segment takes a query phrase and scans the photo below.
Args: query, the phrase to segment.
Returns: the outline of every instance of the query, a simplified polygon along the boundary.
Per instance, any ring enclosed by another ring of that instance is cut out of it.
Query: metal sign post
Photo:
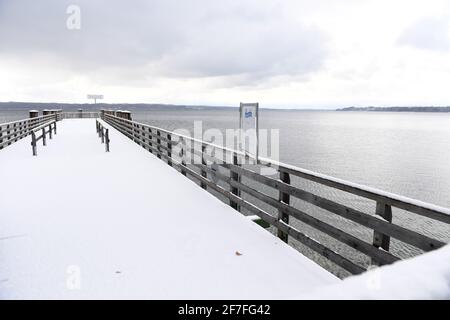
[[[99,100],[103,99],[104,96],[102,95],[92,94],[88,94],[87,97],[87,99],[92,99],[94,100],[94,104],[96,104],[96,100],[99,99]]]
[[[240,131],[241,135],[240,144],[240,149],[246,153],[254,156],[257,164],[259,152],[259,103],[240,103]],[[254,150],[252,155],[251,145],[250,147],[249,145],[247,150],[245,147],[245,134],[244,134],[246,130],[255,130],[255,144]]]

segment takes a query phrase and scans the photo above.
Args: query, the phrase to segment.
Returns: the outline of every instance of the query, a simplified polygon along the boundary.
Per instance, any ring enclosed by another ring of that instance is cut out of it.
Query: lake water
[[[319,112],[280,111],[262,110],[260,114],[260,128],[274,128],[280,130],[280,161],[344,179],[440,205],[450,208],[450,114],[439,113],[419,113]],[[202,120],[204,128],[238,128],[239,124],[238,112],[234,111],[221,111],[133,112],[133,119],[170,130],[186,128],[192,131],[194,121]]]
[[[300,167],[424,201],[446,207],[450,207],[450,114],[442,113],[346,112],[322,111],[284,111],[260,110],[260,128],[280,129],[280,161]],[[204,129],[217,128],[222,130],[228,128],[239,128],[239,115],[237,109],[230,110],[202,110],[166,111],[132,110],[133,120],[146,123],[170,130],[184,128],[192,131],[194,121],[202,121]],[[432,223],[413,214],[406,214],[400,210],[394,209],[394,220],[398,223],[450,242],[450,231],[448,226]],[[375,204],[332,189],[327,189],[310,182],[293,179],[292,183],[369,213],[375,212]],[[307,204],[298,202],[293,204],[309,213],[370,242],[372,238],[372,231],[313,207]],[[333,249],[345,255],[350,255],[359,263],[366,265],[370,262],[367,258],[349,249],[342,249],[342,245],[324,235],[321,235],[298,222],[297,226],[320,241],[328,242]],[[418,253],[416,249],[397,241],[393,240],[391,250],[403,258]],[[0,111],[0,122],[10,121],[28,116],[26,111]],[[292,244],[301,251],[318,259],[319,263],[329,267],[328,262],[316,256],[297,242]],[[338,276],[344,276],[346,272],[333,270]]]

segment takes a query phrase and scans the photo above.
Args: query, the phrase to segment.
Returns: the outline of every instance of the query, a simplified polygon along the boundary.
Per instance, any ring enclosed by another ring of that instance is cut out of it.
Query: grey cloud
[[[152,1],[137,0],[133,1],[67,1],[55,0],[37,1],[16,0],[0,1],[0,55],[14,55],[29,62],[42,56],[52,57],[74,72],[84,73],[105,71],[105,74],[130,77],[148,75],[159,77],[189,78],[194,77],[238,77],[251,81],[283,75],[301,76],[319,69],[327,54],[325,37],[318,29],[287,18],[280,9],[288,5],[286,1],[228,1],[224,2],[203,0],[179,1],[170,0]],[[79,5],[81,9],[81,30],[71,31],[66,28],[66,9],[69,4]]]
[[[450,16],[445,18],[429,18],[420,20],[415,23],[406,29],[400,37],[398,41],[399,44],[409,46],[420,49],[438,51],[450,51]]]

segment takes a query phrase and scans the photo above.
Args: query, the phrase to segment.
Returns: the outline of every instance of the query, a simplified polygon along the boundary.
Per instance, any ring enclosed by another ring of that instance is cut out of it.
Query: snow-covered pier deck
[[[58,134],[47,142],[47,147],[38,146],[38,156],[32,156],[29,136],[0,151],[0,299],[23,298],[57,298],[68,299],[91,298],[179,298],[183,299],[198,298],[260,298],[264,299],[293,298],[306,293],[320,286],[340,282],[337,278],[253,222],[205,191],[152,154],[137,146],[123,134],[110,127],[111,152],[107,153],[95,133],[95,119],[66,119],[58,123]]]
[[[30,118],[0,125],[0,299],[270,299],[311,298],[450,298],[450,248],[449,243],[450,209],[433,205],[263,158],[253,159],[258,166],[244,166],[239,161],[248,157],[243,153],[131,120],[131,113],[122,111],[80,112],[63,113],[59,110],[46,110],[40,118],[37,111],[30,111]],[[291,178],[306,180],[374,204],[374,212],[367,212],[335,199],[327,198],[296,184]],[[290,246],[294,240],[351,275],[342,281]],[[425,253],[405,261],[391,247],[391,239]],[[398,213],[421,219],[436,232],[421,232],[414,223],[405,224],[398,220]],[[243,209],[257,216],[278,232],[276,236],[240,213]],[[327,212],[327,216],[318,216],[314,210],[302,210],[291,197]],[[320,241],[308,232],[311,227],[335,242]],[[370,236],[343,228],[343,221],[355,228],[364,228]],[[269,167],[277,173],[270,176],[259,174],[259,166]],[[208,148],[231,155],[232,161],[223,161],[219,152],[207,153]],[[104,142],[110,141],[109,150],[100,143],[99,133],[105,133]],[[366,260],[357,259],[359,253],[365,255]],[[215,165],[208,165],[206,160],[212,158]],[[38,143],[32,153],[31,141]],[[200,161],[191,161],[196,154]],[[382,267],[368,271],[374,265]],[[47,142],[44,148],[39,141]],[[225,202],[216,199],[220,195]]]

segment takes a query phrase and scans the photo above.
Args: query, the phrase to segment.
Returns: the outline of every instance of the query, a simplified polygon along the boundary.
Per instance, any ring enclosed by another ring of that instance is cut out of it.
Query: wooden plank
[[[148,145],[151,147],[153,146],[152,141],[153,139],[152,134],[152,130],[149,126],[148,128],[148,132],[149,136]],[[149,149],[150,153],[154,153],[153,152],[152,148],[150,148]],[[144,129],[145,131],[145,128]]]
[[[328,186],[335,187],[341,190],[349,192],[376,200],[385,196],[378,194],[347,184],[343,184],[336,179],[330,178],[324,178],[323,175],[309,173],[299,168],[294,169],[290,166],[285,165],[278,163],[276,163],[288,173],[314,181]],[[444,212],[440,212],[429,208],[419,208],[413,204],[407,203],[399,204],[399,199],[391,199],[391,202],[396,203],[391,205],[416,213],[424,215],[443,222],[450,223],[450,215]],[[214,146],[230,152],[230,150],[218,146]],[[170,133],[169,131],[160,129],[166,133]],[[386,200],[385,203],[390,204]],[[193,142],[195,139],[192,139]],[[261,162],[267,161],[265,160]]]
[[[342,182],[337,179],[318,174],[313,174],[301,169],[293,169],[288,166],[282,166],[279,167],[293,175],[324,185],[357,195],[380,202],[420,215],[436,220],[449,224],[450,224],[450,214],[448,213],[446,208],[434,209],[438,206],[432,206],[428,204],[424,203],[420,205],[415,204],[416,201],[395,195],[387,195],[372,191],[368,188],[363,186],[355,186],[355,184],[345,183]]]
[[[401,259],[388,252],[383,251],[378,249],[372,245],[318,219],[313,217],[302,211],[296,208],[291,207],[287,204],[278,201],[269,196],[241,183],[238,188],[252,196],[276,208],[314,228],[355,249],[371,257],[375,257],[381,261],[381,264],[389,264]],[[221,180],[233,184],[233,182],[228,180],[228,177],[217,173],[216,177]]]
[[[193,176],[210,187],[217,192],[225,196],[259,216],[265,221],[277,228],[281,229],[286,233],[290,235],[297,240],[314,251],[320,254],[339,266],[353,274],[359,274],[365,271],[363,267],[359,266],[313,239],[308,237],[299,231],[265,212],[254,205],[231,193],[222,188],[213,182],[200,175],[187,167],[187,173]]]
[[[32,148],[32,152],[33,156],[37,156],[37,146],[35,133],[36,132],[32,131],[32,143],[31,141]]]
[[[3,148],[7,146],[12,144],[14,142],[15,138],[13,138],[7,139],[7,136],[3,136],[3,142],[0,143],[0,147]],[[22,139],[30,134],[30,132],[24,132],[17,137],[17,141]]]
[[[366,269],[360,266],[345,258],[311,238],[305,235],[288,224],[287,226],[284,222],[280,221],[277,227],[297,240],[328,259],[344,269],[355,275],[360,274],[366,271]]]
[[[110,152],[110,145],[109,130],[107,127],[105,130],[105,150],[106,152]]]
[[[390,223],[324,198],[319,197],[306,191],[295,188],[285,182],[272,179],[252,172],[260,180],[254,179],[257,181],[262,182],[278,190],[280,195],[285,194],[294,196],[347,219],[354,221],[366,227],[373,229],[387,237],[393,237],[427,251],[437,248],[445,244],[442,242]],[[379,250],[375,245],[369,244],[327,224],[310,216],[305,213],[286,204],[280,197],[278,201],[272,198],[275,209],[284,210],[290,215],[300,220],[307,221],[321,231],[340,239],[340,241],[364,253],[363,250],[367,251],[369,256],[375,256],[383,261],[383,263],[390,263],[397,260],[398,258],[383,250]],[[286,173],[306,178],[308,176],[309,180],[333,187],[335,184],[340,185],[338,179],[328,179],[319,174],[316,175],[293,169],[289,166],[285,167],[281,166]],[[164,138],[161,133],[170,134],[170,132],[165,130],[156,129],[159,134],[157,134],[157,146],[158,154],[169,161],[173,161],[170,157],[164,156],[161,149],[171,150],[169,147],[165,149],[161,142]],[[230,184],[231,188],[239,192],[242,191],[240,183],[226,176],[225,182]],[[237,166],[231,166],[230,170],[230,174],[236,174],[240,176],[246,170]],[[143,138],[140,132],[146,128],[155,128],[150,126],[140,125],[136,129],[139,133],[140,139],[138,140],[145,142],[145,134]],[[191,175],[185,164],[182,163],[176,166],[186,173]],[[206,177],[201,174],[194,173],[202,178],[197,178],[207,186],[214,185],[205,183]],[[202,164],[203,168],[207,168],[205,158],[202,156]],[[356,187],[353,184],[342,184],[351,189]],[[240,198],[231,192],[234,197],[229,197],[231,205],[232,199]],[[446,220],[446,215],[444,211],[444,214],[439,221]],[[362,195],[358,193],[354,193],[370,199],[366,194]],[[202,142],[203,150],[205,146],[210,144]],[[199,153],[195,149],[190,154]],[[267,202],[271,201],[266,198],[261,201]],[[261,193],[255,190],[254,191],[261,197]],[[362,189],[362,193],[371,191]],[[377,194],[377,196],[386,197],[382,194]],[[407,202],[406,205],[416,205]],[[269,196],[263,194],[262,198]],[[240,205],[240,200],[235,203]],[[425,207],[425,211],[431,209]],[[170,141],[168,146],[173,144]],[[397,198],[392,200],[400,201]],[[353,193],[345,189],[344,191]]]
[[[180,138],[181,147],[180,151],[180,155],[179,155],[181,159],[181,173],[186,176],[186,170],[183,168],[186,168],[186,144],[185,140],[181,137]]]
[[[203,166],[202,167],[206,166],[205,153],[205,145],[201,145],[201,162]],[[206,170],[202,169],[201,172],[202,177],[207,177],[207,173]],[[203,189],[207,189],[207,185],[205,183],[201,182],[200,181],[200,185]]]
[[[289,213],[284,210],[280,207],[278,210],[278,220],[280,220],[289,225]],[[280,190],[279,193],[279,202],[288,205],[290,204],[290,197],[289,193],[286,193]],[[291,183],[290,182],[290,178],[289,174],[283,171],[279,171],[280,176],[280,180],[287,184]],[[283,241],[287,243],[288,243],[288,234],[279,229],[278,232],[278,237]]]
[[[10,125],[7,125],[6,127],[7,131],[5,132],[7,132],[7,136],[10,136],[11,132],[10,131]],[[12,142],[9,142],[8,145],[11,145]],[[12,141],[12,139],[8,140],[11,141]]]
[[[389,235],[384,234],[375,230],[374,229],[373,245],[378,248],[379,247],[383,248],[384,250],[389,251],[390,242],[390,238]],[[385,220],[390,223],[392,223],[392,211],[391,206],[388,205],[383,203],[377,202],[376,207],[376,215],[377,215],[381,217]]]
[[[17,123],[14,123],[13,128],[13,135],[15,139],[14,140],[15,143],[17,140]]]
[[[239,173],[234,172],[230,171],[231,180],[238,182],[241,182],[241,178]],[[238,188],[231,186],[230,185],[231,193],[239,197],[241,196],[239,188]],[[240,211],[240,207],[237,202],[230,201],[230,206],[235,209],[235,210]],[[238,159],[236,154],[233,154],[233,164],[237,166],[238,164]]]
[[[160,134],[159,136],[151,131],[150,130],[150,135],[167,143],[172,145],[175,144],[172,140],[165,137]],[[151,127],[143,125],[141,125],[141,128],[137,128],[136,131],[141,135],[146,133],[145,129],[144,128],[146,127],[150,129],[151,129]],[[171,135],[172,136],[171,134],[167,134],[167,135]],[[160,132],[161,134],[161,131]]]
[[[286,192],[297,198],[305,201],[321,208],[358,223],[364,226],[380,232],[426,251],[430,251],[442,247],[445,243],[405,228],[387,222],[346,206],[321,197],[300,189],[291,186],[284,183],[242,168],[236,166],[226,165],[232,170],[252,178],[267,185]]]
[[[157,130],[157,148],[158,152],[157,157],[160,158],[161,158],[161,139],[160,137],[161,135],[159,130]]]
[[[390,236],[374,230],[373,239],[373,246],[377,248],[381,248],[386,251],[389,251],[390,243]],[[388,222],[392,224],[392,210],[391,206],[383,203],[377,202],[376,207],[376,212],[375,214],[379,216]],[[373,256],[371,263],[374,265],[380,265],[380,261]]]
[[[1,125],[0,128],[0,149],[3,149],[2,142],[3,144],[3,133]]]

